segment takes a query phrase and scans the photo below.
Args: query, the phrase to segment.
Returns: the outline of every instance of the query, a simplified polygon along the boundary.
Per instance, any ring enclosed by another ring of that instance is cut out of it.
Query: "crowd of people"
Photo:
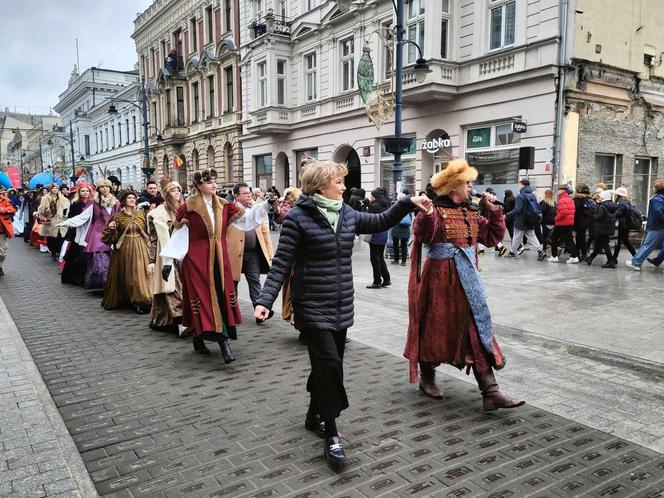
[[[427,191],[414,196],[402,191],[392,204],[384,188],[371,190],[368,200],[362,188],[345,193],[346,166],[329,161],[305,160],[300,169],[300,188],[288,188],[282,197],[274,188],[266,192],[238,182],[230,192],[218,192],[215,169],[195,172],[190,195],[186,196],[181,185],[165,177],[160,185],[150,180],[142,193],[120,188],[110,177],[91,184],[79,181],[71,191],[53,184],[19,196],[0,194],[0,276],[7,251],[7,239],[22,231],[25,240],[59,261],[62,283],[103,291],[102,305],[107,311],[125,307],[148,316],[147,327],[191,337],[195,353],[210,355],[206,342],[218,342],[224,363],[236,361],[229,339],[237,339],[242,320],[237,291],[241,276],[245,275],[257,325],[271,318],[278,294],[282,293],[281,316],[298,330],[308,349],[311,369],[306,385],[310,398],[303,425],[323,438],[324,459],[337,467],[348,462],[335,421],[349,404],[344,386],[343,363],[347,334],[354,321],[354,294],[351,258],[359,235],[369,244],[373,280],[368,289],[380,289],[392,284],[384,250],[391,241],[393,264],[410,265],[408,288],[408,327],[404,355],[409,365],[409,378],[427,396],[440,400],[444,394],[435,379],[436,368],[443,363],[474,373],[486,411],[522,406],[524,401],[511,399],[500,391],[493,371],[505,366],[505,357],[494,335],[491,316],[477,268],[478,254],[487,248],[516,258],[528,243],[538,251],[538,259],[558,260],[558,248],[564,246],[569,262],[592,261],[602,251],[607,258],[607,267],[614,267],[622,243],[634,256],[628,266],[636,269],[664,238],[664,181],[655,182],[655,193],[650,202],[645,242],[636,253],[628,238],[637,214],[622,187],[613,192],[599,188],[594,194],[583,184],[572,197],[567,186],[559,187],[556,200],[550,189],[538,203],[527,179],[520,180],[520,192],[499,202],[491,190],[473,197],[472,184],[478,173],[463,160],[455,160],[431,178]],[[281,226],[278,245],[273,251],[270,230]],[[618,241],[612,252],[609,242],[617,226]],[[664,260],[664,250],[649,262],[657,266]],[[503,243],[506,230],[511,236],[510,250]],[[263,286],[260,275],[267,273]]]

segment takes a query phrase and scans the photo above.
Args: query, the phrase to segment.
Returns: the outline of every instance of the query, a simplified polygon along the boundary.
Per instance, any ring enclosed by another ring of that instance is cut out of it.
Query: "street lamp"
[[[142,169],[148,178],[154,172],[154,168],[150,168],[149,155],[148,119],[147,110],[147,95],[146,91],[145,78],[141,77],[141,87],[140,91],[141,95],[140,106],[138,101],[137,102],[115,97],[110,97],[109,99],[111,103],[108,109],[108,113],[113,115],[119,113],[114,103],[116,101],[124,102],[133,106],[141,112],[143,119],[143,150],[143,154],[144,156]],[[161,137],[158,133],[157,140]],[[151,169],[150,173],[146,172]]]

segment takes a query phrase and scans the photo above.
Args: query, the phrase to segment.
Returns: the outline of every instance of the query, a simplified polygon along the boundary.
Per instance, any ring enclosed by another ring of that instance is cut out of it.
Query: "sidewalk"
[[[4,303],[0,297],[0,411],[0,496],[51,497],[93,497],[97,494],[77,450],[29,352],[24,343]],[[3,288],[2,296],[8,290]]]
[[[190,341],[147,329],[146,318],[126,311],[106,312],[101,308],[99,296],[79,288],[62,286],[50,260],[12,240],[5,277],[0,282],[0,290],[100,494],[122,497],[153,496],[488,496],[622,496],[664,493],[664,455],[528,404],[523,409],[483,413],[478,388],[446,376],[440,378],[447,397],[441,402],[424,397],[408,382],[405,361],[355,340],[349,344],[344,368],[351,406],[338,421],[351,463],[343,473],[333,473],[322,459],[322,441],[302,428],[307,399],[304,387],[309,364],[306,349],[297,343],[295,331],[276,317],[260,327],[248,319],[233,346],[238,362],[225,366],[216,347],[208,358],[193,353]],[[42,320],[36,319],[39,308],[48,310]],[[21,286],[26,281],[39,282],[39,286]],[[251,312],[245,304],[243,314],[248,318]]]

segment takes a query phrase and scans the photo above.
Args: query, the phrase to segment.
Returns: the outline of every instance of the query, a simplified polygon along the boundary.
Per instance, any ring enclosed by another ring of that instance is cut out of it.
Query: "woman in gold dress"
[[[150,277],[148,269],[149,257],[149,240],[146,230],[146,218],[144,213],[136,207],[137,195],[134,191],[125,191],[120,198],[121,209],[110,221],[103,233],[102,241],[113,246],[104,296],[101,305],[108,310],[116,309],[129,303],[138,314],[145,314],[149,309],[152,298],[150,287]]]

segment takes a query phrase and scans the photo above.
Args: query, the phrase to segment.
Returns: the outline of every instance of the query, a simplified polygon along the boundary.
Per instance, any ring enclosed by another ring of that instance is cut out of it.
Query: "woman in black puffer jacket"
[[[311,399],[304,427],[325,436],[324,456],[333,465],[345,465],[346,458],[339,440],[335,420],[349,404],[343,384],[343,359],[347,329],[353,325],[353,281],[351,259],[356,234],[382,232],[395,225],[413,208],[432,209],[430,199],[423,197],[401,200],[381,214],[358,212],[343,203],[344,177],[347,173],[346,165],[331,162],[312,161],[301,170],[300,177],[303,194],[285,217],[278,246],[263,290],[257,301],[255,318],[265,319],[278,295],[285,277],[291,273],[291,289],[295,328],[301,331],[306,338],[311,364],[311,371],[307,384]]]
[[[594,258],[602,251],[606,254],[607,262],[601,267],[606,268],[616,268],[609,246],[609,239],[615,234],[616,228],[616,213],[619,207],[612,201],[612,191],[602,191],[599,196],[600,201],[594,219],[593,230],[594,228],[594,247],[592,252],[585,260],[588,265],[591,265]]]

